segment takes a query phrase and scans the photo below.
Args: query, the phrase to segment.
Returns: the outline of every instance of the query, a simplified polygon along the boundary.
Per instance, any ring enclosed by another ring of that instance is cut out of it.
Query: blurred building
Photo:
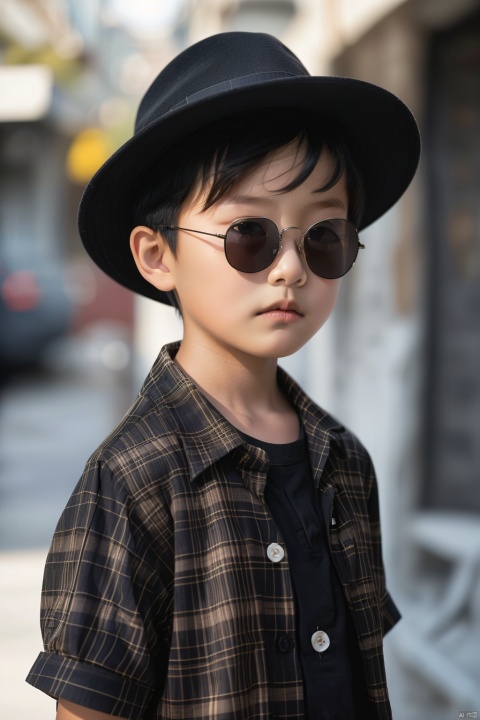
[[[76,229],[76,213],[83,188],[94,172],[125,138],[130,129],[132,111],[110,74],[116,67],[108,58],[121,56],[121,49],[129,44],[124,40],[115,46],[119,33],[99,22],[100,3],[77,4],[50,0],[0,0],[0,321],[2,328],[0,343],[0,364],[12,367],[39,362],[50,341],[94,325],[109,324],[127,337],[131,334],[133,319],[133,301],[130,294],[108,279],[84,256]],[[103,48],[102,55],[96,52],[97,45]]]

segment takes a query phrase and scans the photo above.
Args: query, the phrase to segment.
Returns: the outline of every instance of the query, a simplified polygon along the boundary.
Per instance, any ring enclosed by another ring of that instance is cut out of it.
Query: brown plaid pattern
[[[178,345],[164,347],[132,409],[91,458],[59,522],[47,560],[42,598],[41,621],[45,647],[26,680],[46,693],[117,716],[134,719],[261,720],[300,718],[304,716],[301,672],[295,652],[280,655],[275,647],[278,635],[295,633],[295,611],[287,557],[273,564],[265,553],[270,542],[283,543],[263,499],[267,468],[266,453],[247,444],[172,362]],[[382,652],[382,635],[398,620],[398,613],[385,588],[381,551],[376,483],[370,459],[358,441],[316,406],[281,369],[278,380],[301,418],[307,435],[314,480],[332,510],[325,519],[331,529],[331,550],[357,630],[374,718],[391,718]]]

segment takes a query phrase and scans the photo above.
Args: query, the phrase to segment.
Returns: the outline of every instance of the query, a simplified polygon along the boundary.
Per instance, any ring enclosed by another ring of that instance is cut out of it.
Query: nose
[[[269,282],[275,285],[284,284],[289,286],[293,285],[300,286],[306,282],[307,276],[306,264],[304,256],[303,243],[303,237],[299,228],[295,226],[291,226],[282,230],[280,234],[280,246],[275,260],[270,269],[269,276]]]

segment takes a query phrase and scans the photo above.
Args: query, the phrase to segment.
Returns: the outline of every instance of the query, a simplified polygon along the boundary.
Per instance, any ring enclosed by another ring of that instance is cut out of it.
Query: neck
[[[277,382],[277,358],[262,358],[231,354],[223,354],[216,350],[197,344],[193,350],[183,341],[174,361],[197,387],[231,424],[246,434],[268,442],[282,443],[296,440],[299,433],[297,415],[279,388]]]

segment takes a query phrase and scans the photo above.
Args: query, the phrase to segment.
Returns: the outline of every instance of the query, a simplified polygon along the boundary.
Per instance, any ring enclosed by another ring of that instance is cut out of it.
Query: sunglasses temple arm
[[[191,229],[178,226],[164,225],[166,226],[162,226],[163,228],[176,230],[180,230],[188,232],[192,232],[220,238],[225,240],[225,234],[213,233],[208,232],[204,231],[196,230]]]

